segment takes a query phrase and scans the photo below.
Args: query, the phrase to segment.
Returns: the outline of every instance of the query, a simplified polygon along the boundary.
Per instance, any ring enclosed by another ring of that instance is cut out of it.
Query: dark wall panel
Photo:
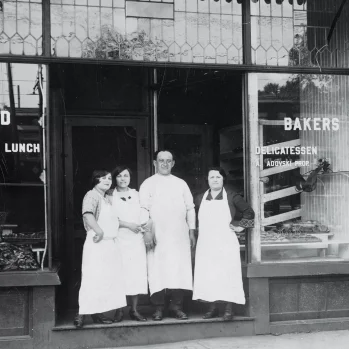
[[[270,291],[269,297],[270,303],[270,321],[276,321],[299,320],[328,318],[345,317],[349,317],[349,277],[345,277],[337,280],[333,278],[319,278],[313,277],[305,279],[304,278],[290,279],[271,279],[269,287]]]
[[[29,335],[29,316],[30,292],[28,288],[0,288],[0,337],[13,336],[18,336]]]

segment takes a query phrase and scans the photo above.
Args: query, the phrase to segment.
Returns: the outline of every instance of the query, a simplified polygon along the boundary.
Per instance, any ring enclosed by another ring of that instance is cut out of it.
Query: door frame
[[[64,131],[63,135],[64,155],[64,206],[65,230],[64,228],[66,252],[66,266],[65,270],[68,302],[67,301],[68,308],[72,308],[77,300],[74,299],[74,273],[77,267],[74,260],[75,246],[75,239],[80,238],[82,234],[75,234],[74,219],[74,199],[73,192],[74,188],[73,177],[73,160],[72,137],[72,128],[76,126],[94,127],[99,126],[131,126],[136,129],[137,139],[137,179],[139,186],[150,174],[149,144],[150,144],[148,129],[148,117],[135,117],[87,116],[77,116],[69,115],[64,118]]]

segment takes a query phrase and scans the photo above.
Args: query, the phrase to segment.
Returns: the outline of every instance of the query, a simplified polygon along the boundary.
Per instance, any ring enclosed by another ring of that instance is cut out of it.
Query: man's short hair
[[[175,160],[175,156],[173,151],[166,149],[162,149],[164,150],[158,150],[154,153],[153,160],[157,160],[157,157],[160,152],[169,152],[172,156],[173,160]]]

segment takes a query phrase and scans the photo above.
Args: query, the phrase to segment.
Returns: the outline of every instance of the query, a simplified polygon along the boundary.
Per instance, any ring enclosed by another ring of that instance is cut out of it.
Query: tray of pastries
[[[30,244],[44,242],[45,240],[45,233],[44,231],[40,231],[38,232],[19,232],[21,233],[14,232],[5,235],[4,233],[2,236],[2,241],[5,242],[11,243]]]
[[[304,232],[295,232],[291,230],[284,230],[286,229],[277,230],[273,229],[268,231],[261,231],[261,244],[271,244],[304,243],[313,243],[322,242],[321,239],[308,233]]]
[[[291,223],[286,223],[281,226],[285,229],[290,229],[294,232],[299,232],[321,234],[326,234],[330,232],[329,228],[325,225],[324,225],[317,221],[313,220],[309,220],[307,221],[298,221]]]

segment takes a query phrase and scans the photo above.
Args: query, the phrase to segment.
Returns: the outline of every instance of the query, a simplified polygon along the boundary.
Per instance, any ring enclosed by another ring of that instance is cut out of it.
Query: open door
[[[91,117],[73,117],[66,119],[64,136],[65,152],[65,215],[66,223],[65,236],[67,259],[63,261],[65,296],[64,308],[77,308],[78,294],[80,286],[82,251],[86,233],[83,226],[81,211],[83,196],[91,189],[90,179],[94,169],[106,169],[111,171],[117,165],[127,165],[133,173],[131,180],[130,187],[138,190],[139,186],[150,174],[150,166],[148,150],[147,123],[147,118],[129,118]]]

